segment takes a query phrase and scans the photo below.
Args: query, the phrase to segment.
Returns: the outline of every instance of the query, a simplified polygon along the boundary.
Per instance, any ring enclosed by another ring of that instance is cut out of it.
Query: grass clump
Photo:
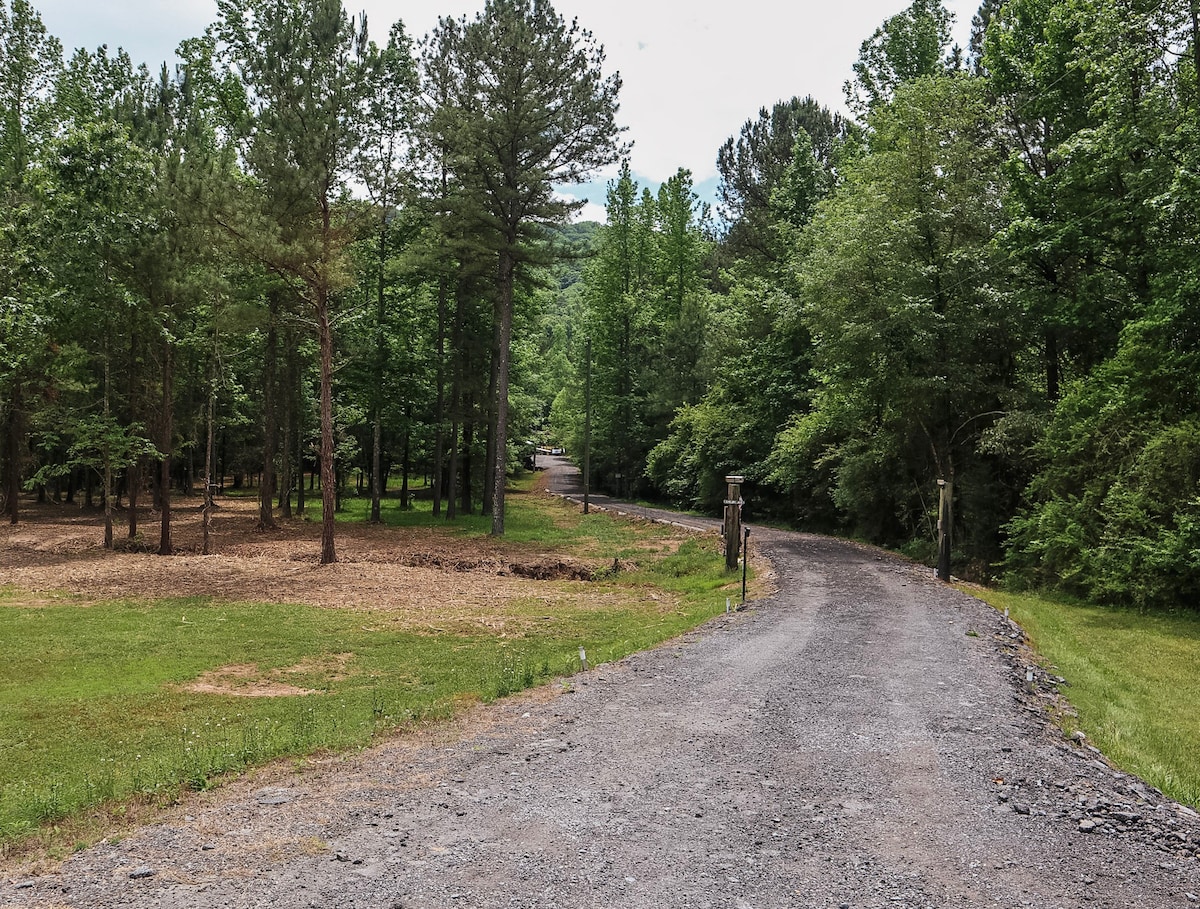
[[[971,590],[1000,611],[1008,607],[1011,615],[1028,633],[1036,649],[1068,681],[1067,695],[1079,714],[1078,725],[1115,764],[1149,782],[1175,800],[1200,807],[1200,717],[1195,708],[1200,699],[1200,615],[1193,613],[1157,613],[1065,602],[1034,595]]]

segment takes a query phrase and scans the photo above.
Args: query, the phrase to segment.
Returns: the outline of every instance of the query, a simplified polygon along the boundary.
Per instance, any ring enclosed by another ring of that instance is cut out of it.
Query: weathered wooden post
[[[937,578],[943,581],[949,581],[951,577],[951,563],[953,512],[953,480],[938,479],[940,495],[939,502]]]
[[[732,570],[738,568],[738,559],[742,541],[741,536],[741,509],[743,502],[740,493],[740,487],[744,481],[744,477],[739,475],[730,475],[725,478],[728,485],[726,498],[724,502],[724,533],[727,569]]]

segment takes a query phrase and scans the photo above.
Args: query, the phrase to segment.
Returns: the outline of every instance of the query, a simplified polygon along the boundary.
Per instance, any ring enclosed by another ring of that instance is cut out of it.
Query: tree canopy
[[[372,520],[392,505],[387,478],[400,474],[399,508],[412,507],[413,489],[449,520],[481,507],[503,533],[505,488],[531,441],[564,444],[579,460],[587,437],[595,487],[704,510],[721,508],[725,473],[745,474],[749,514],[859,537],[933,560],[941,489],[951,489],[955,571],[1150,608],[1193,604],[1200,585],[1200,282],[1195,269],[1200,203],[1200,14],[1195,0],[984,0],[973,19],[969,50],[949,46],[952,17],[940,0],[915,0],[864,39],[845,87],[849,118],[803,92],[753,112],[714,153],[719,186],[715,218],[684,169],[650,186],[632,169],[618,119],[621,84],[593,35],[540,0],[493,0],[415,41],[395,22],[380,43],[338,0],[220,0],[212,28],[180,46],[181,66],[148,68],[105,46],[65,55],[26,0],[0,0],[0,488],[9,521],[33,494],[105,509],[108,546],[122,524],[133,539],[148,500],[160,521],[157,552],[171,553],[171,498],[219,493],[223,481],[258,487],[262,530],[301,512],[320,482],[324,562],[335,559],[333,515],[344,495],[370,494]],[[611,166],[605,224],[569,224],[579,207],[558,191]]]

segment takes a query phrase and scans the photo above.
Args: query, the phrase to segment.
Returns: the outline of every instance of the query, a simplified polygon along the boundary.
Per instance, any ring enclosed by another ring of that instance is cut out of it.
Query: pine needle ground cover
[[[0,809],[0,853],[48,841],[92,812],[103,820],[133,805],[173,801],[183,790],[208,788],[226,775],[281,757],[362,746],[378,735],[453,714],[461,705],[486,701],[578,671],[581,646],[593,666],[661,642],[719,613],[740,579],[724,572],[717,538],[596,514],[588,515],[551,497],[526,492],[509,498],[510,538],[497,544],[470,518],[450,530],[421,503],[407,512],[387,502],[386,527],[367,528],[349,502],[339,538],[346,561],[320,569],[311,562],[315,528],[287,527],[279,535],[224,532],[216,541],[226,555],[168,557],[81,549],[77,541],[39,552],[33,527],[3,557],[26,583],[0,588]],[[202,586],[196,572],[223,591],[222,596],[161,596],[163,582],[185,592]],[[142,568],[155,596],[140,595],[134,582]],[[52,566],[45,578],[30,566],[40,557]],[[249,502],[242,522],[253,525]],[[126,596],[106,595],[125,584]],[[99,831],[71,832],[83,840]]]
[[[1037,651],[1066,681],[1065,694],[1078,712],[1077,727],[1118,766],[1141,777],[1182,803],[1200,807],[1200,716],[1195,709],[1200,700],[1200,614],[1185,612],[1167,614],[1066,603],[1030,595],[972,588],[970,592],[1001,610],[1008,608],[1011,615],[1028,633]]]

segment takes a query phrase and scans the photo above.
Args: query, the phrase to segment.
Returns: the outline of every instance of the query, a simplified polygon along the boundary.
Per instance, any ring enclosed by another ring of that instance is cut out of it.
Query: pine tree
[[[436,111],[429,125],[434,143],[452,152],[448,163],[486,229],[484,238],[496,260],[493,359],[495,382],[491,438],[492,534],[504,533],[504,494],[508,460],[507,433],[514,292],[518,271],[534,257],[540,226],[562,222],[579,205],[554,197],[554,186],[582,181],[588,173],[619,158],[618,129],[615,122],[620,78],[602,75],[603,50],[577,22],[568,23],[544,0],[491,0],[473,21],[442,19],[432,35],[454,75],[447,104]]]

